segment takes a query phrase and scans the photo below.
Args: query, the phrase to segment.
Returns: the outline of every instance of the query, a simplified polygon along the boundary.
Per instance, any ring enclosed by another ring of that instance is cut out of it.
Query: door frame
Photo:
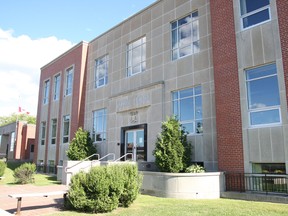
[[[120,156],[123,156],[125,153],[125,137],[126,131],[132,130],[143,129],[144,131],[144,161],[147,161],[147,124],[141,124],[139,125],[135,125],[131,126],[121,127],[121,143],[120,152]],[[124,161],[124,158],[120,159]]]

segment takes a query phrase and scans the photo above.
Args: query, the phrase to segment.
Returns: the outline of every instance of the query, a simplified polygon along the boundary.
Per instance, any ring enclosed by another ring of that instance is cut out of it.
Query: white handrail
[[[116,160],[113,161],[116,162],[129,155],[131,155],[131,160],[134,161],[133,158],[133,154],[131,153],[126,153],[126,154],[122,156]],[[125,161],[126,161],[126,160],[125,159]]]
[[[94,156],[97,156],[98,159],[96,160],[99,160],[100,155],[95,153],[96,154],[93,154],[88,157],[73,165],[69,167],[65,167],[65,173],[68,173],[67,170],[72,168],[82,163],[90,158]],[[70,171],[69,173],[71,173]]]
[[[115,154],[113,153],[108,153],[108,154],[97,160],[100,161],[105,158],[111,155],[113,155],[113,162],[115,159]]]

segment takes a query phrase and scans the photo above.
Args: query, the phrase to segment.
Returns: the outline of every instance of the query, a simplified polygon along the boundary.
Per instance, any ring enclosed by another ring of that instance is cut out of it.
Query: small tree
[[[182,143],[181,137],[182,135],[181,130],[181,126],[178,120],[174,117],[170,117],[168,120],[162,123],[162,132],[157,138],[155,149],[153,153],[155,157],[155,162],[160,171],[165,172],[169,172],[176,173],[183,170],[183,165],[184,147]]]
[[[69,145],[69,148],[67,152],[67,155],[70,160],[82,160],[91,155],[97,152],[96,148],[93,144],[93,142],[88,131],[85,131],[80,127],[76,132],[74,137]]]
[[[184,148],[184,153],[182,163],[183,161],[183,170],[184,170],[191,165],[192,157],[191,159],[192,153],[192,147],[190,142],[188,142],[187,137],[187,131],[186,133],[185,128],[182,128],[181,133],[181,142]]]

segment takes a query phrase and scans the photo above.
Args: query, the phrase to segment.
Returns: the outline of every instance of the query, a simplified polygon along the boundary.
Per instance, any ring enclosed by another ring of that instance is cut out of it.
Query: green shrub
[[[192,152],[191,144],[187,140],[187,134],[182,127],[180,123],[176,118],[177,117],[171,116],[167,121],[163,122],[161,127],[163,132],[158,136],[153,154],[155,157],[155,163],[161,172],[166,172],[177,173],[184,170],[191,162],[191,150]]]
[[[94,147],[93,142],[88,131],[86,131],[81,128],[79,128],[76,132],[74,137],[69,145],[69,148],[67,152],[67,155],[70,160],[82,160],[97,152],[97,150],[95,146]]]
[[[139,195],[140,186],[141,188],[142,177],[139,175],[137,166],[125,165],[119,166],[119,168],[121,168],[123,174],[124,188],[124,189],[119,199],[119,203],[124,207],[128,207],[132,204],[134,200],[136,200],[138,193]]]
[[[6,163],[4,161],[0,161],[0,176],[1,178],[4,174],[6,166]]]
[[[120,204],[125,207],[130,205],[136,198],[139,192],[140,185],[138,171],[136,165],[114,165],[116,166],[94,167],[87,173],[82,172],[77,174],[72,177],[69,190],[67,199],[64,206],[68,209],[72,209],[83,212],[98,213],[110,212],[118,207]]]
[[[185,172],[188,173],[203,173],[205,172],[205,168],[204,167],[197,164],[194,164],[186,168]]]
[[[14,174],[13,175],[15,179],[15,182],[23,184],[32,183],[34,180],[33,176],[34,176],[36,169],[36,165],[32,163],[25,163],[23,164],[14,170]]]

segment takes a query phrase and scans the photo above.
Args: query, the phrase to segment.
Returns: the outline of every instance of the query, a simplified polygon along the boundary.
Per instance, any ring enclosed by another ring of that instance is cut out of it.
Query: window
[[[56,140],[57,128],[57,119],[52,119],[52,123],[51,136],[51,144],[56,144]]]
[[[11,134],[10,147],[10,151],[14,151],[15,139],[15,132],[12,132]]]
[[[2,135],[0,135],[0,147],[1,149],[2,139]]]
[[[108,81],[108,61],[109,57],[110,56],[106,55],[100,58],[96,59],[95,64],[95,88],[97,88],[106,85]]]
[[[44,83],[44,91],[43,104],[48,104],[49,98],[49,94],[50,84],[50,80],[46,80]]]
[[[182,125],[186,130],[189,134],[193,134],[197,133],[198,134],[203,133],[202,116],[202,97],[201,86],[196,86],[198,87],[186,89],[174,92],[173,93],[173,113],[178,119]]]
[[[199,30],[198,11],[194,11],[194,12],[185,17],[178,20],[172,23],[171,22],[172,36],[172,60],[175,60],[188,55],[199,52]]]
[[[276,65],[274,64],[271,64],[263,66],[246,70],[246,80],[248,99],[248,107],[250,122],[250,126],[255,126],[281,123],[280,108],[280,100],[278,83]]]
[[[146,70],[146,37],[143,37],[139,39],[127,45],[127,75],[128,77],[144,71]]]
[[[266,173],[273,174],[286,174],[286,172],[285,163],[253,163],[252,165],[252,169],[253,173],[261,173],[268,174]]]
[[[46,122],[41,122],[41,142],[40,140],[41,144],[41,145],[45,145],[46,130]]]
[[[105,141],[106,139],[106,117],[107,119],[106,109],[102,109],[93,112],[93,125],[92,138],[94,142],[98,142]]]
[[[242,28],[244,29],[270,20],[270,5],[269,7],[270,0],[240,0],[241,16],[242,24]]]
[[[55,165],[54,160],[49,160],[49,173],[54,173],[55,171]]]
[[[70,121],[70,117],[71,116],[67,115],[63,117],[63,143],[68,143],[69,141],[69,131]]]
[[[60,85],[61,79],[60,75],[56,75],[54,78],[54,94],[53,99],[56,100],[54,101],[59,100],[60,92]]]
[[[30,152],[33,153],[34,153],[34,145],[33,143],[30,147]]]
[[[73,68],[69,68],[66,72],[66,86],[65,95],[71,95],[72,93],[73,76]]]

